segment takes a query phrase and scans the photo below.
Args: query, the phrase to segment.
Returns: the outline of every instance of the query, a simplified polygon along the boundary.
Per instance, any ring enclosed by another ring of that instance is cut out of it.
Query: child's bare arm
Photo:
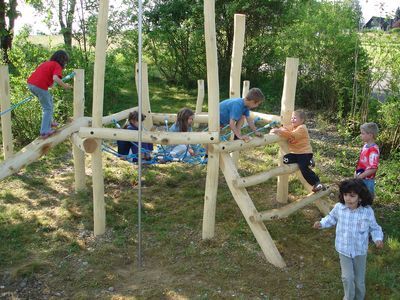
[[[383,245],[383,241],[379,240],[374,242],[376,243],[375,244],[377,248],[382,249],[384,244]]]
[[[230,119],[230,120],[229,124],[230,128],[236,137],[240,139],[245,141],[246,142],[250,140],[251,139],[247,136],[243,136],[241,135],[241,131],[239,126],[237,126],[237,122],[233,119]]]
[[[370,168],[372,169],[368,169],[363,172],[359,174],[355,174],[355,177],[361,179],[365,178],[371,175],[376,173],[377,169],[375,168]]]
[[[252,131],[254,132],[256,136],[262,136],[262,133],[261,132],[257,132],[257,127],[255,125],[254,120],[250,117],[246,117],[247,122]]]
[[[54,82],[55,82],[65,89],[69,89],[73,87],[70,84],[66,83],[63,82],[57,75],[53,75],[53,78]]]
[[[322,228],[321,227],[321,225],[320,221],[316,221],[313,225],[313,228],[318,229]]]

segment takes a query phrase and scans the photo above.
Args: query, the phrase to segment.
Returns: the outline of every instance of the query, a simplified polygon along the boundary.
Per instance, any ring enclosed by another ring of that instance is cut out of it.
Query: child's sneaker
[[[58,127],[59,125],[59,123],[54,121],[51,123],[51,127],[54,128]]]
[[[43,139],[45,139],[49,137],[55,133],[56,133],[56,130],[50,130],[49,132],[40,134],[40,138]]]
[[[314,168],[315,166],[315,162],[313,158],[311,158],[309,164],[310,168]]]
[[[312,189],[312,190],[314,193],[318,192],[322,190],[325,190],[326,189],[324,185],[320,183],[318,183],[314,185]]]

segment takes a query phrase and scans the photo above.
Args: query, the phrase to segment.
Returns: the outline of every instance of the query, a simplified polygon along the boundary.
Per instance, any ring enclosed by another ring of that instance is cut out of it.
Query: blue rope
[[[24,104],[28,102],[34,98],[34,95],[30,95],[21,101],[13,105],[9,108],[2,112],[0,112],[0,116],[1,116],[11,111]],[[72,72],[62,79],[63,83],[64,82],[70,79],[75,76],[75,72]]]
[[[250,132],[247,134],[246,135],[246,136],[250,136],[250,135],[263,130],[270,129],[270,128],[278,126],[280,123],[276,121],[273,121],[269,123],[264,126],[257,129],[257,130]]]

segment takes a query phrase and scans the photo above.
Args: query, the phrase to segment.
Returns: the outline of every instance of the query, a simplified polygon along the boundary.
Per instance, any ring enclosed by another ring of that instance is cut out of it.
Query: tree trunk
[[[4,64],[9,64],[10,62],[8,55],[9,49],[11,51],[14,32],[14,27],[15,19],[18,17],[16,9],[17,7],[17,0],[10,0],[7,8],[5,0],[0,0],[0,48],[2,52],[3,60]],[[6,18],[8,18],[8,22],[9,24],[7,29]]]
[[[61,32],[63,35],[65,45],[68,49],[72,47],[72,25],[74,17],[75,8],[76,4],[76,0],[67,0],[65,4],[66,4],[65,13],[65,23],[64,20],[64,0],[58,0],[59,10],[59,21],[61,28]]]

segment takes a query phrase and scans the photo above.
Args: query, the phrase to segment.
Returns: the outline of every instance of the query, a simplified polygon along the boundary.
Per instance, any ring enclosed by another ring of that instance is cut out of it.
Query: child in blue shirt
[[[130,151],[133,157],[132,161],[137,163],[138,159],[137,157],[138,151],[138,142],[124,141],[117,141],[118,153],[123,157],[128,156]],[[136,111],[134,111],[129,113],[128,119],[126,123],[123,128],[124,129],[134,130],[138,130],[139,122],[139,113]],[[151,159],[151,152],[153,149],[153,144],[149,143],[142,143],[142,151],[144,154],[144,159],[149,160]],[[142,114],[142,121],[147,117]]]
[[[344,299],[365,299],[365,282],[366,260],[368,248],[369,236],[371,234],[372,239],[378,249],[383,247],[383,234],[382,229],[377,223],[371,206],[373,199],[372,195],[361,179],[350,179],[342,182],[339,187],[339,203],[337,203],[327,216],[314,223],[313,228],[328,228],[336,225],[336,233],[335,246],[336,250],[339,254],[341,269],[341,274],[344,291]]]
[[[262,136],[262,133],[256,131],[257,129],[252,118],[250,118],[250,110],[256,108],[263,102],[265,98],[263,94],[260,89],[256,88],[251,88],[245,98],[238,98],[228,99],[221,102],[219,106],[220,110],[220,126],[223,127],[228,124],[234,135],[234,139],[240,139],[247,142],[251,139],[245,135],[241,135],[241,128],[246,118],[248,124],[252,131],[254,131],[256,136]]]

